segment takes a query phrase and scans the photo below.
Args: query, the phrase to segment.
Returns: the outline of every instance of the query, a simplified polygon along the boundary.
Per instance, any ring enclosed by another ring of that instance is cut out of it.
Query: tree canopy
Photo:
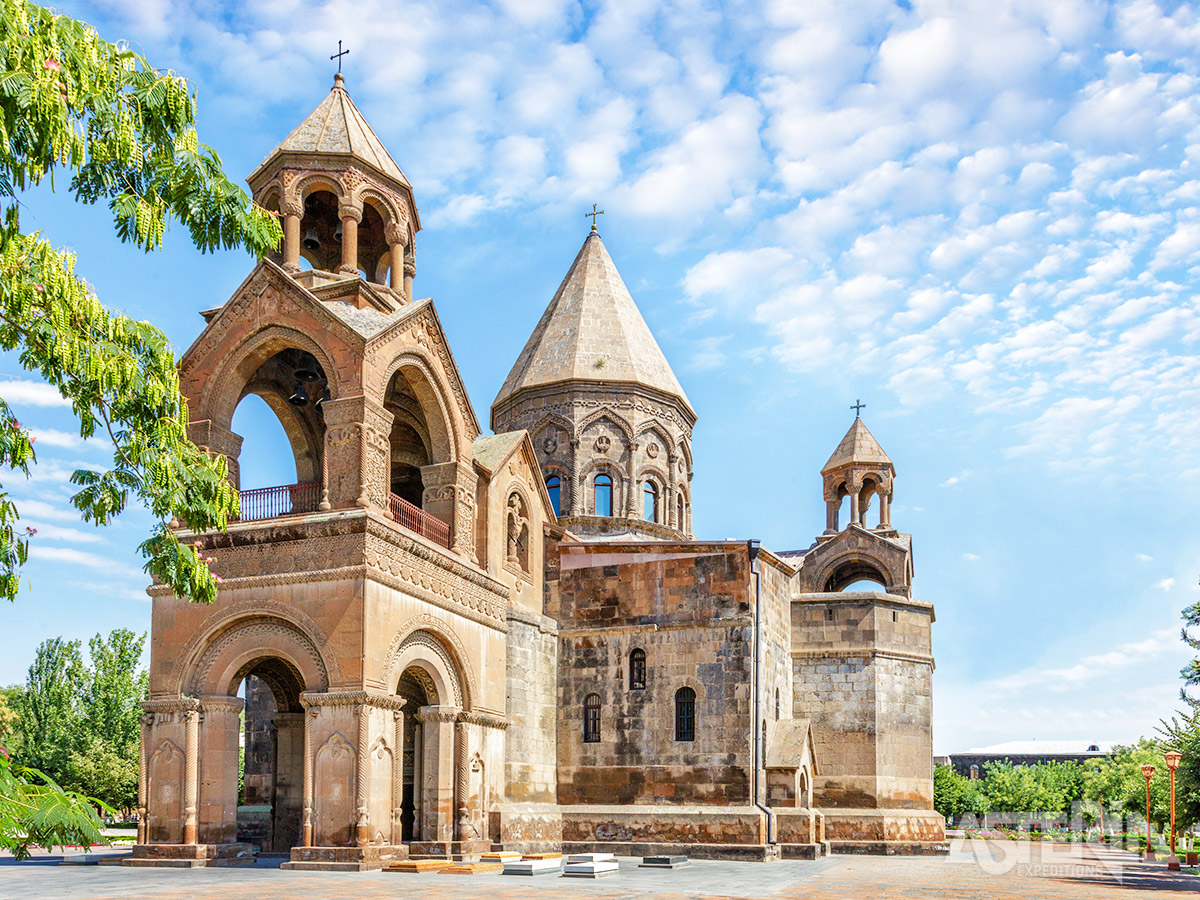
[[[203,557],[177,539],[169,524],[174,520],[194,530],[222,529],[237,510],[238,497],[227,480],[225,459],[202,452],[187,439],[188,410],[180,395],[175,356],[164,335],[153,326],[107,310],[75,269],[75,255],[20,227],[20,193],[62,173],[69,177],[69,190],[82,203],[108,203],[117,236],[147,251],[160,247],[169,221],[181,223],[202,252],[242,245],[259,256],[277,247],[282,234],[276,217],[259,207],[224,174],[218,154],[200,142],[195,127],[196,100],[184,77],[156,69],[126,46],[106,42],[90,26],[23,0],[0,0],[0,348],[17,352],[21,365],[45,379],[71,402],[83,438],[106,434],[115,446],[111,468],[76,470],[71,479],[79,489],[71,499],[85,521],[106,525],[133,500],[144,504],[159,521],[140,549],[147,569],[180,596],[211,603],[218,587]],[[19,511],[8,493],[0,492],[0,595],[12,599],[18,591],[20,566],[27,560],[29,535],[19,527]],[[0,463],[27,475],[36,459],[31,435],[0,398]]]

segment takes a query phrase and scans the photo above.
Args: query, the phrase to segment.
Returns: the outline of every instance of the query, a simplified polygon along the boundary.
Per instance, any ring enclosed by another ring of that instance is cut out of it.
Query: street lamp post
[[[1155,861],[1156,857],[1151,848],[1150,794],[1150,781],[1155,772],[1155,766],[1148,764],[1140,767],[1145,780],[1146,786],[1146,847],[1144,853],[1144,860],[1149,861]]]
[[[1182,754],[1177,751],[1169,751],[1163,755],[1170,774],[1170,840],[1171,854],[1168,860],[1168,870],[1180,870],[1180,864],[1176,852],[1175,813],[1175,772],[1182,759]]]

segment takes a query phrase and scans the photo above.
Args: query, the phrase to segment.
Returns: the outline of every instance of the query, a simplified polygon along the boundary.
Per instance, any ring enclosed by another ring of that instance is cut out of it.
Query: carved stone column
[[[368,817],[368,812],[370,713],[369,707],[360,704],[355,707],[355,714],[358,721],[358,732],[356,752],[356,843],[362,848],[370,843],[370,827]]]
[[[318,707],[311,706],[305,710],[304,721],[303,748],[303,797],[302,846],[307,847],[313,846],[313,733],[318,712]]]
[[[193,709],[183,713],[185,724],[185,746],[184,813],[183,844],[197,844],[198,826],[199,731],[200,715],[199,710]]]
[[[458,721],[455,726],[455,759],[457,818],[457,840],[462,841],[471,840],[473,836],[469,812],[469,776],[470,772],[469,755],[469,738],[467,722]]]
[[[283,268],[287,271],[294,273],[299,272],[300,229],[302,213],[302,206],[298,203],[284,203],[280,205],[283,218]]]
[[[889,489],[886,493],[882,492],[879,494],[880,502],[880,528],[891,528],[890,514],[891,498],[891,493]]]
[[[384,236],[389,248],[389,287],[397,291],[404,291],[404,264],[406,248],[408,237],[406,229],[399,222],[392,222],[385,225]]]
[[[423,809],[422,837],[428,841],[450,842],[454,839],[455,745],[454,726],[460,710],[451,706],[421,707],[417,718],[423,723],[424,751],[422,779]]]
[[[392,414],[375,401],[362,396],[327,401],[321,406],[326,423],[325,442],[328,500],[332,509],[373,506],[382,510],[387,510],[387,495],[390,488],[390,440]]]
[[[234,488],[238,490],[240,483],[240,474],[238,460],[243,438],[230,430],[207,419],[191,421],[188,426],[188,438],[201,449],[224,456],[227,462],[228,479]]]
[[[411,302],[413,298],[413,281],[415,274],[415,260],[410,249],[406,255],[404,261],[404,294],[407,301]]]
[[[403,762],[405,737],[404,732],[404,715],[402,709],[395,709],[393,713],[393,743],[391,839],[393,845],[400,845],[403,841],[402,826],[403,804]]]
[[[421,472],[425,488],[422,505],[424,510],[451,525],[451,550],[467,559],[475,559],[475,498],[478,478],[472,466],[451,462],[422,467]]]
[[[583,498],[584,494],[584,485],[582,476],[578,475],[579,467],[579,450],[580,442],[578,438],[570,439],[571,458],[570,477],[564,480],[569,483],[570,494],[568,507],[570,516],[580,516],[584,514]]]
[[[339,209],[342,231],[342,258],[339,273],[358,275],[359,270],[358,261],[358,225],[362,218],[363,214],[361,209],[351,205],[343,205]]]
[[[142,714],[139,718],[140,731],[139,752],[138,816],[137,843],[142,844],[148,843],[147,815],[148,799],[148,789],[149,741],[150,727],[154,717],[150,714]]]
[[[628,446],[627,482],[628,486],[625,499],[625,517],[630,518],[639,518],[637,511],[637,498],[638,494],[636,476],[636,451],[640,445],[635,441],[631,441]]]

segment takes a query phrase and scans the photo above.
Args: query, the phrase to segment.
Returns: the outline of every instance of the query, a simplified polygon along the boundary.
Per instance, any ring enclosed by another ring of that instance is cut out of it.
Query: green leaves
[[[181,398],[174,354],[162,333],[149,324],[109,313],[74,270],[75,257],[20,229],[15,192],[37,184],[60,168],[71,172],[70,188],[82,203],[108,202],[118,237],[149,251],[160,246],[169,220],[183,224],[201,252],[244,245],[259,257],[277,247],[282,236],[276,216],[260,208],[224,174],[218,155],[200,141],[194,126],[195,99],[182,76],[156,70],[138,54],[102,40],[91,27],[22,0],[0,0],[0,198],[8,197],[0,230],[0,349],[16,351],[24,368],[37,372],[71,401],[83,437],[106,436],[114,443],[113,467],[103,471],[80,470],[72,480],[81,489],[71,500],[86,521],[105,526],[133,500],[147,506],[162,524],[141,547],[148,572],[166,582],[177,595],[208,603],[216,596],[216,583],[203,560],[178,543],[167,524],[174,520],[195,531],[222,529],[238,507],[222,458],[207,456],[187,440],[187,405]],[[0,493],[0,596],[14,598],[28,546],[17,525],[19,510]],[[0,462],[25,474],[35,459],[29,435],[0,399]]]
[[[101,833],[102,823],[94,807],[108,808],[105,804],[76,792],[63,790],[51,779],[36,769],[14,765],[0,747],[0,848],[12,852],[18,861],[28,858],[30,849],[35,846],[46,847],[103,844],[108,842]]]

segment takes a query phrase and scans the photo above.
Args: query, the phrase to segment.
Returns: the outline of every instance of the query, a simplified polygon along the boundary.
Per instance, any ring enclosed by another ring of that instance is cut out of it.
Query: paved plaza
[[[1168,874],[1162,864],[1147,865],[1132,854],[1103,847],[1069,847],[1007,842],[955,842],[948,858],[832,857],[813,862],[739,863],[696,860],[687,868],[669,871],[638,868],[636,859],[622,859],[620,875],[595,881],[545,876],[530,879],[507,876],[404,875],[385,873],[313,873],[280,871],[276,861],[261,861],[256,867],[243,869],[131,869],[112,866],[58,866],[50,859],[18,864],[0,860],[0,900],[259,900],[368,900],[401,897],[425,900],[484,897],[494,900],[585,900],[595,896],[618,900],[720,897],[789,900],[922,900],[926,898],[985,898],[999,900],[1137,898],[1200,890],[1200,876]]]

